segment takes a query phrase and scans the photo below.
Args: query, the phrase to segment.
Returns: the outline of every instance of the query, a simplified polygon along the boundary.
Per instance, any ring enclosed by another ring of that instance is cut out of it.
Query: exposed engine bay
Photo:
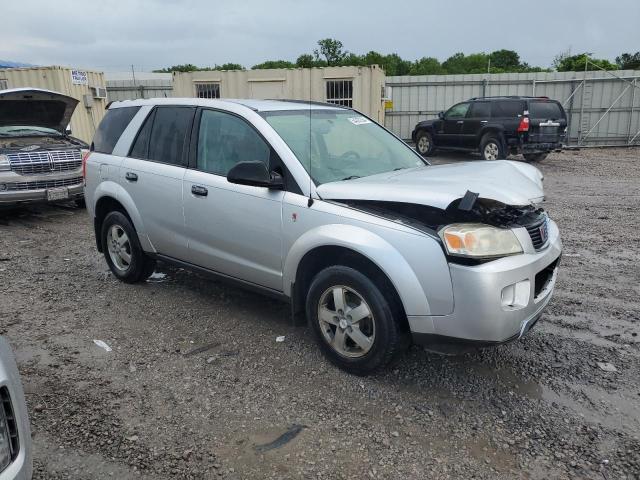
[[[495,200],[483,198],[474,198],[469,208],[461,208],[461,203],[466,200],[466,196],[453,201],[445,210],[425,205],[395,202],[355,200],[344,200],[339,203],[427,232],[434,234],[442,227],[454,223],[483,223],[497,227],[506,228],[523,227],[540,221],[544,213],[543,209],[534,205],[514,206],[504,204]]]
[[[28,152],[38,150],[58,150],[62,147],[76,147],[83,148],[87,145],[80,140],[71,137],[61,136],[35,136],[15,137],[7,138],[0,138],[0,149],[6,153],[13,152]]]

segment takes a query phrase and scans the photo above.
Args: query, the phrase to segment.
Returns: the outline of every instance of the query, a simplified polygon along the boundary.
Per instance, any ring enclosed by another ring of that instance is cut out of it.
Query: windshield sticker
[[[350,117],[352,118],[348,118],[348,119],[352,124],[357,125],[369,124],[372,123],[371,121],[364,117]]]

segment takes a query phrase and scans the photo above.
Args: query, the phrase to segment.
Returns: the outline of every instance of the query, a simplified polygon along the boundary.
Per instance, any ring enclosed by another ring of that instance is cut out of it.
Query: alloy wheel
[[[108,229],[106,242],[110,258],[116,268],[120,271],[124,272],[130,267],[132,260],[132,250],[130,240],[122,226],[115,224]]]
[[[424,154],[428,152],[430,147],[430,143],[429,139],[425,136],[423,136],[419,138],[418,143],[418,148],[420,152],[420,153]]]
[[[337,285],[329,288],[321,295],[318,307],[318,319],[323,336],[327,343],[340,355],[350,358],[359,358],[365,356],[371,349],[374,343],[376,331],[375,326],[375,320],[370,307],[360,294],[347,286]]]
[[[487,160],[497,160],[499,155],[499,146],[494,142],[490,142],[485,145],[484,152],[484,158]]]

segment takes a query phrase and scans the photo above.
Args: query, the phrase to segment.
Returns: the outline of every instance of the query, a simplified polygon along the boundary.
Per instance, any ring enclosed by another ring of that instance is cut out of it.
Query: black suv
[[[544,159],[551,150],[560,150],[566,134],[567,122],[566,114],[560,102],[543,97],[509,96],[511,97],[489,97],[473,98],[468,101],[456,104],[444,112],[440,112],[437,119],[423,121],[417,124],[411,136],[419,153],[426,156],[431,155],[437,149],[461,150],[480,153],[483,159],[490,160],[503,159],[509,154],[523,154],[526,161],[539,161]]]

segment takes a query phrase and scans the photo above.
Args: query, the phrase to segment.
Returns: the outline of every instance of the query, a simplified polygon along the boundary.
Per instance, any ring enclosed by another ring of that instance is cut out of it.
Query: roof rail
[[[499,96],[495,96],[473,97],[468,100],[470,101],[486,99],[534,99],[538,98],[547,99],[550,97],[542,96],[536,96],[518,95],[514,95],[510,96],[506,95],[497,95]]]
[[[326,106],[334,108],[351,109],[351,107],[347,107],[342,105],[335,104],[327,102],[314,101],[297,99],[266,99],[272,101],[277,101],[293,103],[307,104],[319,106]]]

